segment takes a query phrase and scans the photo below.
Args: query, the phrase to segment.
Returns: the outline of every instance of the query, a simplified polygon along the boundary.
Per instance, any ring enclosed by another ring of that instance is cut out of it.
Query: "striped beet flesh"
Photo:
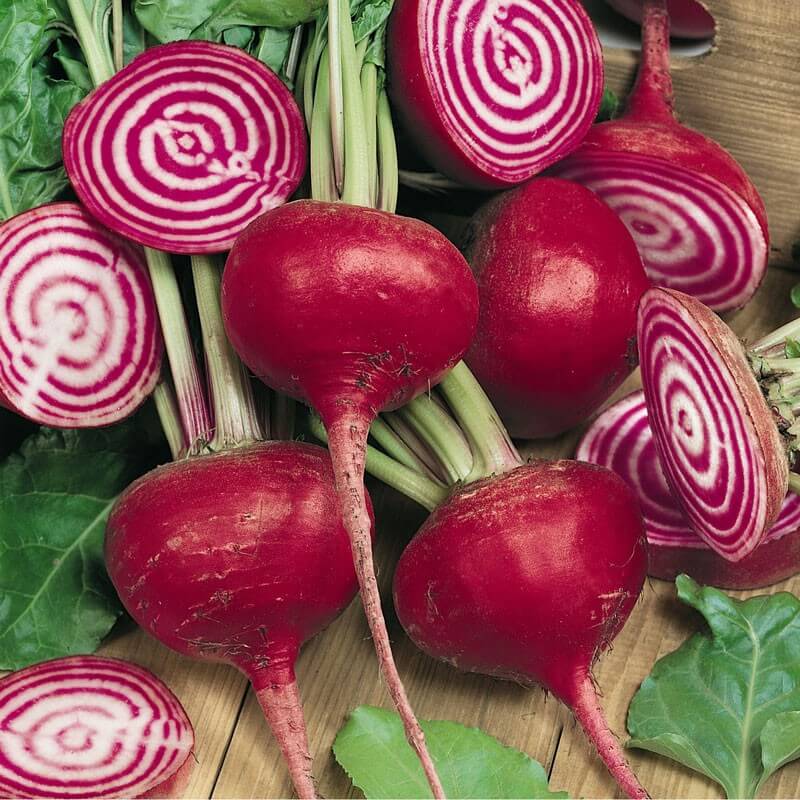
[[[193,763],[194,731],[178,699],[158,678],[136,665],[116,659],[94,656],[78,656],[47,661],[14,673],[0,680],[0,798],[59,798],[180,797],[187,785]]]
[[[76,192],[91,212],[108,227],[138,243],[169,252],[195,254],[219,252],[229,249],[238,234],[258,215],[284,202],[297,188],[306,166],[306,140],[303,119],[291,94],[278,77],[262,63],[236,48],[206,42],[186,41],[150,48],[75,107],[64,125],[63,146],[65,166]]]
[[[670,27],[673,36],[685,38],[700,39],[713,37],[715,33],[715,22],[713,17],[701,2],[697,0],[667,0],[667,6],[670,18]],[[609,5],[622,15],[635,22],[642,23],[644,0],[605,0]]]
[[[692,528],[717,554],[730,561],[740,561],[758,546],[777,517],[788,487],[788,461],[777,427],[739,341],[714,313],[691,297],[672,290],[652,288],[643,295],[638,314],[638,345],[644,392],[656,446],[666,477]]]
[[[800,572],[800,498],[792,493],[787,494],[778,517],[758,547],[749,555],[735,563],[726,560],[713,551],[694,531],[671,490],[660,463],[649,421],[643,391],[636,391],[609,407],[595,419],[579,443],[575,457],[613,470],[635,490],[641,505],[648,542],[649,575],[671,581],[680,573],[686,573],[701,583],[729,589],[762,588]]]
[[[719,313],[743,307],[753,295],[765,274],[769,247],[766,211],[758,192],[740,165],[719,144],[680,124],[674,116],[668,45],[669,25],[664,0],[646,0],[642,64],[625,112],[620,118],[594,126],[579,149],[552,169],[554,175],[583,183],[608,203],[621,216],[637,243],[650,278],[655,284],[688,293]]]
[[[465,185],[485,189],[508,187],[525,181],[571,152],[581,143],[596,116],[603,90],[603,67],[599,42],[590,19],[576,0],[396,0],[388,31],[390,89],[394,106],[410,138],[436,169]]]
[[[153,390],[158,379],[162,346],[154,297],[141,251],[103,228],[82,206],[65,202],[42,206],[14,217],[0,225],[0,293],[4,307],[0,317],[0,404],[40,424],[63,428],[104,426],[122,420],[133,412]]]

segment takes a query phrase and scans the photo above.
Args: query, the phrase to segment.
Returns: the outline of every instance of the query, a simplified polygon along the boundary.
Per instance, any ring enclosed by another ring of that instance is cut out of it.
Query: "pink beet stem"
[[[578,685],[572,711],[596,749],[609,771],[626,795],[634,800],[646,800],[650,797],[638,780],[627,761],[620,743],[608,726],[591,677],[588,672]]]
[[[383,614],[374,565],[370,532],[371,522],[366,507],[364,483],[366,449],[370,420],[356,414],[343,417],[328,425],[329,449],[333,466],[337,493],[342,510],[344,524],[350,538],[361,597],[380,667],[390,695],[404,726],[406,737],[417,753],[434,796],[438,800],[446,797],[426,744],[424,734],[417,720],[396,667]]]
[[[664,117],[674,120],[674,96],[670,68],[669,34],[670,28],[669,17],[665,0],[644,0],[642,27],[642,48],[641,61],[636,82],[629,98],[625,116],[638,117],[644,120],[654,121]]]
[[[288,682],[276,683],[269,683],[255,692],[274,736],[280,747],[289,771],[297,796],[302,800],[314,800],[318,797],[312,773],[312,758],[310,754],[305,723],[297,682],[293,679]]]

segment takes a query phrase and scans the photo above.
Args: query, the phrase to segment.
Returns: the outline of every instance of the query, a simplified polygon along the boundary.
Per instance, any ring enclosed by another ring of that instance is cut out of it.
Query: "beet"
[[[394,598],[399,620],[412,640],[425,652],[460,669],[531,685],[540,683],[571,708],[618,783],[630,797],[648,797],[625,761],[622,749],[604,719],[591,673],[592,664],[624,625],[639,596],[646,575],[647,559],[643,524],[636,497],[620,478],[608,470],[573,461],[523,465],[501,476],[470,484],[459,490],[433,512],[401,556],[394,578]]]
[[[660,463],[648,418],[643,392],[637,390],[608,408],[595,419],[582,438],[576,450],[576,459],[593,463],[612,469],[634,489],[642,506],[648,543],[649,575],[666,580],[674,580],[678,574],[686,573],[700,583],[728,589],[751,589],[764,587],[785,579],[800,571],[800,497],[790,493],[785,498],[779,516],[758,547],[739,562],[730,562],[716,553],[695,533],[670,488]]]
[[[182,797],[194,765],[194,730],[180,702],[157,677],[141,667],[116,659],[94,656],[74,656],[41,662],[0,679],[0,798],[53,798]]]
[[[301,645],[331,623],[347,606],[358,591],[348,538],[339,518],[331,464],[324,450],[310,445],[276,442],[185,460],[161,467],[135,482],[119,499],[108,522],[105,559],[112,580],[128,612],[147,632],[172,649],[190,657],[231,663],[248,677],[287,762],[299,798],[316,797],[302,709],[293,668]],[[371,505],[365,496],[365,512],[372,521]]]
[[[227,251],[239,233],[259,214],[286,201],[296,190],[306,168],[306,141],[302,116],[289,90],[267,66],[239,49],[202,41],[184,41],[149,48],[78,104],[67,119],[63,136],[64,163],[74,188],[91,213],[117,233],[149,247],[173,253],[200,254]]]
[[[593,126],[580,148],[553,169],[555,175],[577,181],[591,188],[620,215],[636,241],[653,284],[686,292],[718,312],[739,308],[751,298],[764,276],[770,247],[764,202],[740,165],[718,143],[678,123],[673,110],[674,102],[669,66],[669,21],[664,0],[645,0],[642,61],[636,84],[621,118]]]
[[[535,180],[491,200],[473,221],[467,255],[478,282],[480,301],[478,329],[466,361],[493,402],[512,436],[523,438],[551,437],[575,426],[600,406],[630,373],[636,363],[635,335],[638,300],[649,285],[635,243],[617,216],[593,193],[573,182],[548,178]]]
[[[12,217],[0,226],[0,292],[4,304],[0,319],[0,404],[42,425],[63,428],[88,428],[113,424],[132,414],[153,390],[158,379],[163,348],[153,293],[140,249],[120,239],[98,223],[78,204],[63,202],[39,207]]]
[[[729,328],[712,312],[692,297],[666,289],[649,289],[642,298],[639,311],[638,338],[643,386],[651,425],[661,463],[669,483],[695,531],[719,554],[730,561],[739,561],[756,549],[779,514],[788,486],[787,456],[774,418],[741,345]]]
[[[603,91],[603,65],[599,41],[589,18],[577,0],[513,0],[500,4],[484,0],[396,0],[387,34],[389,86],[393,104],[409,136],[435,169],[469,187],[493,190],[521,183],[567,155],[581,143],[597,114]]]

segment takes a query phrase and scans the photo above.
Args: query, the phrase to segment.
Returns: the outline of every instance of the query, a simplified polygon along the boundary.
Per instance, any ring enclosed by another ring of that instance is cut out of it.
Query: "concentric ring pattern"
[[[79,104],[70,115],[64,128],[64,159],[71,182],[88,209],[109,228],[143,245],[172,252],[196,254],[228,250],[237,236],[257,215],[282,203],[296,190],[306,168],[306,144],[304,123],[291,93],[265,65],[236,48],[204,42],[179,42],[149,49]]]
[[[662,290],[650,290],[644,295],[639,307],[638,338],[642,378],[652,430],[663,469],[693,528],[715,551],[733,561],[739,560],[756,547],[763,537],[768,511],[767,471],[765,461],[756,432],[736,383],[719,352],[698,322],[675,297]]]
[[[761,283],[767,263],[767,243],[755,214],[742,198],[717,181],[666,163],[660,159],[633,154],[593,154],[580,152],[554,167],[554,175],[583,184],[596,193],[619,215],[636,241],[648,275],[655,285],[676,289],[692,296],[717,312],[739,308],[747,303]]]
[[[600,414],[584,435],[576,451],[576,459],[590,462],[613,470],[633,488],[640,500],[649,544],[657,546],[707,549],[706,545],[694,532],[672,493],[661,466],[650,426],[643,391],[637,391],[619,401]],[[788,492],[777,521],[764,538],[764,542],[773,541],[800,530],[800,497]]]
[[[58,427],[91,427],[110,424],[128,416],[143,402],[157,383],[162,347],[154,298],[141,251],[104,229],[84,208],[72,203],[58,203],[27,211],[0,226],[0,396],[6,405],[38,423]]]
[[[578,146],[591,125],[602,93],[603,73],[599,43],[591,23],[579,3],[572,0],[428,0],[420,5],[419,24],[423,41],[421,48],[430,89],[444,122],[457,144],[484,172],[509,183],[523,182]]]
[[[195,741],[192,726],[178,700],[156,677],[134,665],[113,659],[83,656],[42,663],[11,675],[0,681],[0,797],[57,798],[101,797],[106,798],[138,796],[171,777],[190,755]]]

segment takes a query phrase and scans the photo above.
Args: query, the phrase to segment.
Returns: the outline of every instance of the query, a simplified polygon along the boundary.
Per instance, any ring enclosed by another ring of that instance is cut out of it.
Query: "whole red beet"
[[[558,179],[538,179],[492,199],[474,220],[467,256],[479,284],[480,308],[477,332],[466,361],[497,409],[512,436],[526,438],[555,436],[579,423],[602,404],[636,366],[636,314],[639,298],[649,285],[635,243],[622,222],[595,194],[578,184]]]
[[[619,744],[604,719],[591,674],[592,664],[624,625],[639,596],[646,575],[647,561],[643,521],[634,492],[612,471],[571,460],[524,465],[495,478],[467,485],[434,511],[401,556],[394,578],[394,597],[398,618],[411,639],[425,652],[464,671],[476,672],[525,684],[542,684],[571,708],[622,789],[632,797],[648,796],[628,767]]]
[[[340,521],[330,459],[322,448],[291,442],[277,442],[168,464],[139,479],[120,497],[109,519],[106,541],[106,561],[111,578],[128,612],[148,632],[170,648],[188,656],[233,664],[249,678],[286,760],[299,797],[315,797],[304,719],[293,668],[301,645],[331,623],[350,603],[357,591],[348,538]]]
[[[226,264],[222,289],[223,315],[228,336],[245,364],[270,387],[308,403],[318,411],[327,431],[341,513],[350,538],[364,609],[387,686],[437,797],[444,793],[394,662],[375,577],[363,483],[368,427],[380,411],[396,408],[434,385],[463,357],[475,330],[478,300],[476,284],[462,255],[440,232],[421,221],[349,204],[303,200],[288,204],[261,216],[238,239]]]

